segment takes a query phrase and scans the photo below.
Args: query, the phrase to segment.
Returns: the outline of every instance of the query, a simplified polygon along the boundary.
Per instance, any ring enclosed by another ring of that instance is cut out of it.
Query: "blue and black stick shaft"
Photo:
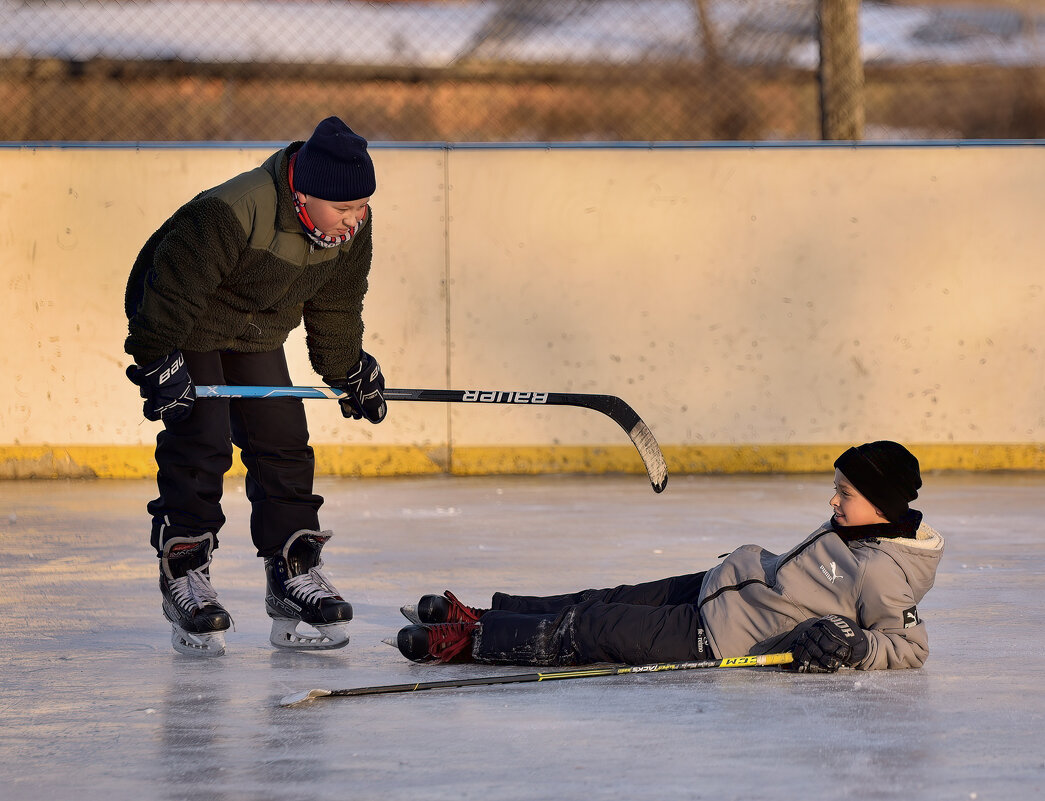
[[[626,432],[638,451],[654,490],[659,493],[665,488],[668,477],[666,462],[654,436],[642,419],[626,402],[616,396],[593,394],[523,391],[414,389],[389,389],[383,390],[386,401],[419,401],[453,403],[501,404],[519,406],[568,406],[586,408],[607,415]],[[286,387],[264,386],[202,385],[196,387],[197,398],[266,398],[293,397],[307,399],[342,399],[346,393],[330,387]]]
[[[791,653],[771,654],[691,662],[657,663],[639,666],[615,666],[582,668],[568,670],[445,680],[331,690],[327,689],[311,689],[290,694],[280,699],[279,706],[292,706],[322,697],[348,697],[412,692],[426,690],[572,679],[641,674],[702,669],[783,665],[794,661]]]

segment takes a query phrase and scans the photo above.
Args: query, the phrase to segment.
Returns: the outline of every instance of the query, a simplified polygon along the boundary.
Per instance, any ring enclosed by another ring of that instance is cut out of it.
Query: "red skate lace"
[[[458,622],[478,622],[483,611],[476,608],[467,606],[460,602],[458,598],[450,591],[446,590],[443,595],[450,601],[450,609],[447,616],[447,623]]]
[[[477,624],[473,622],[454,622],[435,625],[428,627],[428,651],[437,662],[448,662],[456,657],[472,645],[472,636]]]

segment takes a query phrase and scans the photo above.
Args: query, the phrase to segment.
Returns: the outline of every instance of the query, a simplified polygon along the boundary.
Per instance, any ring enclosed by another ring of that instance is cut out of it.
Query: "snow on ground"
[[[443,66],[465,57],[528,63],[551,62],[621,63],[702,57],[701,28],[691,0],[587,0],[533,2],[311,2],[175,0],[130,3],[0,0],[0,56],[22,58],[168,60],[223,63],[249,62]],[[1045,14],[962,5],[897,6],[865,1],[861,7],[861,37],[865,60],[871,63],[988,63],[1006,65],[1045,65]],[[812,1],[808,0],[708,0],[709,16],[722,54],[741,63],[776,63],[809,67],[817,63]]]

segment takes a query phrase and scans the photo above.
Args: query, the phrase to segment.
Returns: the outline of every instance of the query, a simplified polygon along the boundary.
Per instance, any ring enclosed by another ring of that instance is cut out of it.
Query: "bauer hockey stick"
[[[766,666],[787,664],[793,661],[792,653],[772,654],[729,658],[717,660],[671,663],[657,663],[638,666],[612,666],[600,668],[584,668],[572,670],[458,679],[332,690],[324,689],[311,689],[290,694],[280,699],[279,706],[292,706],[318,698],[360,696],[411,692],[423,690],[545,681],[561,679],[570,679],[639,674],[698,669]]]
[[[659,493],[665,488],[668,477],[666,462],[656,440],[648,427],[634,410],[619,397],[607,395],[523,391],[410,389],[386,389],[382,392],[386,401],[419,401],[461,403],[491,403],[517,405],[572,406],[586,408],[607,415],[626,432],[638,451],[654,490]],[[204,385],[196,387],[197,398],[262,398],[293,397],[309,399],[342,399],[347,393],[328,387],[294,387]]]

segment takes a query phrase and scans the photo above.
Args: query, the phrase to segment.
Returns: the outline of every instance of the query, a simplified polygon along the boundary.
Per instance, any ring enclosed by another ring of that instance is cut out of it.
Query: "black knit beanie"
[[[376,181],[373,163],[367,151],[367,140],[355,133],[337,117],[330,117],[320,122],[310,138],[297,150],[293,181],[295,190],[327,201],[342,202],[367,198],[373,195],[376,188]]]
[[[889,522],[897,522],[908,509],[909,502],[917,498],[917,490],[922,486],[918,460],[903,445],[890,441],[876,441],[847,449],[833,464],[865,498],[882,512]]]

